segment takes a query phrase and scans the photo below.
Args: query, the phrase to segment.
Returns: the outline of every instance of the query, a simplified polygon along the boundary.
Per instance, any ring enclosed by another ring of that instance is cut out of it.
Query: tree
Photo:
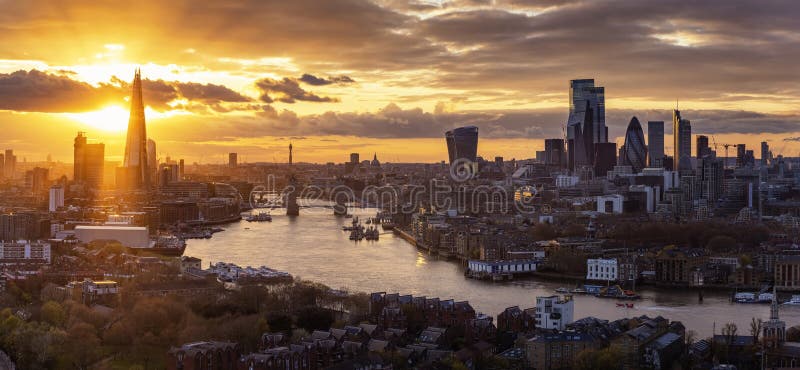
[[[579,353],[575,359],[574,368],[578,369],[593,370],[612,370],[621,368],[621,364],[623,359],[623,355],[618,347],[610,346],[600,350],[588,349]]]
[[[97,360],[99,354],[100,340],[95,329],[92,325],[82,322],[77,322],[70,327],[67,333],[67,352],[72,356],[72,361],[78,368],[82,369],[86,368]]]
[[[557,238],[557,233],[553,226],[548,223],[539,223],[531,229],[531,234],[535,240],[551,240]]]
[[[267,323],[270,329],[275,332],[281,332],[288,333],[292,328],[292,319],[289,315],[281,313],[271,313],[267,318]]]
[[[687,346],[691,346],[695,341],[697,336],[697,332],[693,330],[688,330],[687,332],[686,330],[685,342]]]
[[[316,330],[328,330],[334,321],[333,313],[330,310],[318,307],[310,306],[297,311],[297,325],[309,332]]]
[[[731,322],[729,322],[724,325],[721,331],[722,335],[723,335],[727,338],[726,339],[729,346],[733,341],[734,337],[736,336],[737,332],[738,329],[736,324]]]
[[[759,318],[752,317],[750,325],[750,332],[753,337],[755,343],[757,344],[759,341],[759,336],[761,332],[762,328],[763,321]]]
[[[707,249],[714,252],[729,252],[734,250],[737,246],[737,240],[729,236],[725,235],[718,235],[711,238],[706,245]]]
[[[62,306],[58,303],[53,301],[48,301],[43,304],[41,308],[40,313],[41,320],[53,326],[62,328],[67,319],[66,313]]]

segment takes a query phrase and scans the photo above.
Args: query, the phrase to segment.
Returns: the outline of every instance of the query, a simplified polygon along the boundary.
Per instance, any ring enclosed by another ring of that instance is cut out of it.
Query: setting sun
[[[72,119],[95,128],[107,131],[123,131],[127,129],[127,127],[129,112],[124,108],[118,105],[112,105],[102,109],[90,112],[80,113],[71,113],[67,115]]]

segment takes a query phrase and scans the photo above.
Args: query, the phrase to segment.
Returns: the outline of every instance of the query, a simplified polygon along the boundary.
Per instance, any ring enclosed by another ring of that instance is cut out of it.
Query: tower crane
[[[735,144],[729,144],[725,143],[717,144],[714,135],[712,135],[712,140],[714,147],[715,151],[717,151],[717,149],[718,145],[722,145],[724,147],[725,151],[725,159],[724,164],[728,165],[727,164],[729,156],[728,155],[729,151],[729,147],[734,147],[737,145]],[[728,166],[723,166],[726,167]]]

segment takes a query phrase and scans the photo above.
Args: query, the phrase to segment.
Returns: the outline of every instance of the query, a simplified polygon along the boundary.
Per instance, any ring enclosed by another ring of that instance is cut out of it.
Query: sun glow
[[[128,110],[118,105],[112,105],[95,111],[80,113],[71,113],[67,114],[68,117],[74,120],[92,127],[106,131],[114,131],[119,132],[127,129],[129,113]]]

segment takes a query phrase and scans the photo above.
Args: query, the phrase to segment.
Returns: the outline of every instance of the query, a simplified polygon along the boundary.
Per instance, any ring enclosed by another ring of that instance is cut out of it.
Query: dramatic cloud
[[[155,110],[179,109],[204,114],[170,117],[163,134],[181,135],[184,127],[193,127],[187,138],[209,140],[280,136],[353,135],[361,137],[439,139],[446,129],[471,123],[481,127],[481,138],[525,138],[560,137],[566,117],[569,79],[592,78],[606,88],[607,120],[612,138],[621,136],[631,116],[669,122],[674,101],[679,98],[685,118],[691,119],[694,133],[740,137],[747,134],[797,136],[800,129],[800,71],[795,62],[800,59],[800,8],[792,0],[759,0],[690,2],[679,0],[411,0],[245,0],[214,2],[144,0],[133,3],[77,0],[64,4],[43,0],[5,2],[0,17],[0,71],[30,70],[0,75],[0,109],[31,112],[81,112],[121,102],[129,93],[128,81],[97,82],[87,66],[147,64],[192,75],[191,83],[170,81],[170,74],[145,74],[145,101]],[[79,80],[92,77],[92,85]]]
[[[123,103],[125,97],[130,95],[131,89],[130,83],[115,77],[108,82],[96,86],[74,79],[74,73],[69,71],[57,71],[55,75],[33,69],[29,71],[22,70],[6,74],[0,74],[0,110],[8,110],[30,112],[82,112],[95,110],[111,103]],[[191,104],[201,104],[218,111],[224,111],[223,103],[245,103],[253,100],[222,85],[143,79],[143,96],[147,105],[154,109],[163,111],[176,108],[168,104],[184,98]]]
[[[260,97],[261,101],[268,103],[277,101],[285,103],[295,103],[295,101],[320,102],[338,102],[338,98],[324,97],[305,90],[299,86],[298,80],[286,77],[281,80],[266,78],[256,81],[256,86],[260,89],[262,93]]]
[[[81,112],[95,109],[105,104],[115,101],[117,97],[117,91],[113,86],[105,85],[95,87],[87,83],[74,80],[65,75],[48,74],[37,70],[25,71],[20,70],[9,74],[0,74],[0,110],[9,110],[33,112]]]
[[[327,79],[319,77],[309,74],[303,74],[299,80],[307,84],[315,86],[321,86],[333,84],[348,84],[356,82],[350,77],[345,75],[328,77]]]

